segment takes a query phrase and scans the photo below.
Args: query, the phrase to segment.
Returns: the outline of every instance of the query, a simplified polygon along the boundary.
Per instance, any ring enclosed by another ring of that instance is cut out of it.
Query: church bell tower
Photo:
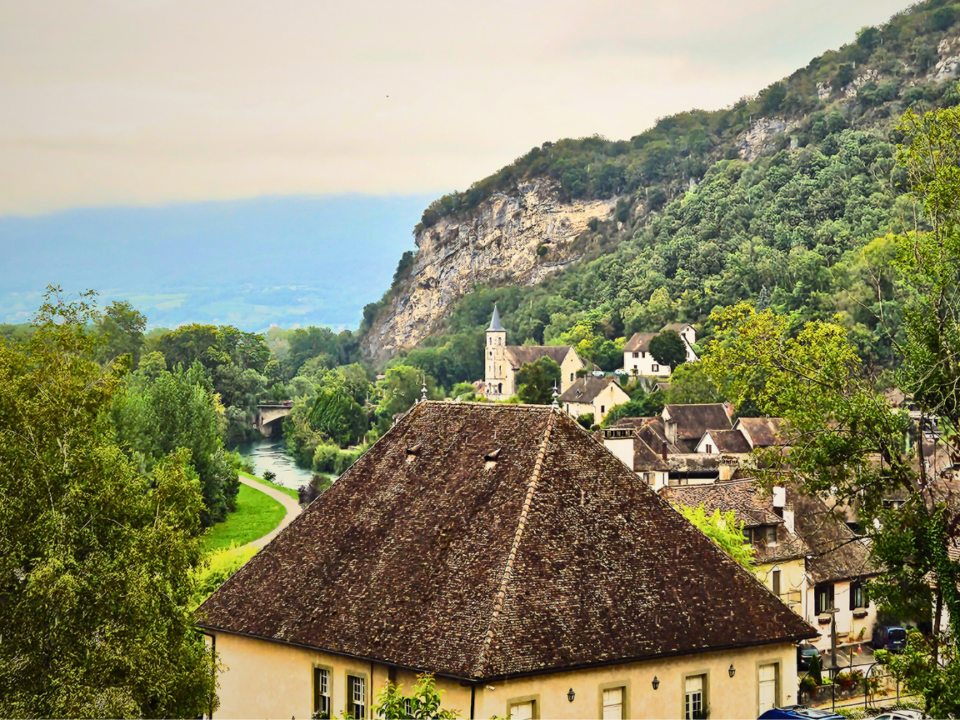
[[[497,305],[495,304],[490,325],[486,332],[485,363],[485,396],[491,399],[500,399],[506,390],[505,358],[506,338],[506,332],[501,323]]]

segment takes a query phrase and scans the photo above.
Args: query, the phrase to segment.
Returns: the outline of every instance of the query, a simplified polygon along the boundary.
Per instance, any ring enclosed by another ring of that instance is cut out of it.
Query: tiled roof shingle
[[[484,679],[723,648],[797,640],[818,634],[683,518],[565,414],[547,407],[425,402],[416,406],[284,531],[216,591],[198,610],[203,627],[327,650],[461,678]],[[496,449],[501,450],[494,465],[484,457]],[[419,445],[419,453],[410,456],[406,449]]]

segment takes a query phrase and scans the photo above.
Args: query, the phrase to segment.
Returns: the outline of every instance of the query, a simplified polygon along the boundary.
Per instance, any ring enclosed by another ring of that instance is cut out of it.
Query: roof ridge
[[[537,454],[534,467],[528,485],[517,528],[498,591],[487,632],[482,644],[475,668],[475,675],[480,676],[485,656],[492,642],[495,633],[494,626],[502,611],[507,588],[512,578],[514,564],[526,525],[526,521],[539,480],[545,457],[547,445],[559,411],[551,411]]]

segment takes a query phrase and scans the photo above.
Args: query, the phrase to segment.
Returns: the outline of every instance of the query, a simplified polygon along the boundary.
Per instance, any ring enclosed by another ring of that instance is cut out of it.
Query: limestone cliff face
[[[495,194],[465,217],[444,218],[435,225],[420,232],[415,239],[418,251],[410,277],[396,292],[392,304],[381,312],[365,339],[365,351],[373,358],[382,360],[402,349],[417,346],[450,311],[457,300],[472,289],[475,284],[535,284],[581,256],[571,245],[592,218],[607,219],[615,207],[616,199],[565,203],[559,202],[556,182],[542,179],[518,186],[518,195]]]

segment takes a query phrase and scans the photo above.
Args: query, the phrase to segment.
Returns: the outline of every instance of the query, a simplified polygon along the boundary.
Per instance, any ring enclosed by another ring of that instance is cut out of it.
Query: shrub
[[[214,551],[207,558],[192,574],[195,585],[191,610],[196,608],[233,574],[256,554],[256,548],[245,546],[240,548],[232,546]]]
[[[580,415],[576,418],[577,423],[581,425],[584,428],[588,430],[594,425],[594,413],[588,413]]]

